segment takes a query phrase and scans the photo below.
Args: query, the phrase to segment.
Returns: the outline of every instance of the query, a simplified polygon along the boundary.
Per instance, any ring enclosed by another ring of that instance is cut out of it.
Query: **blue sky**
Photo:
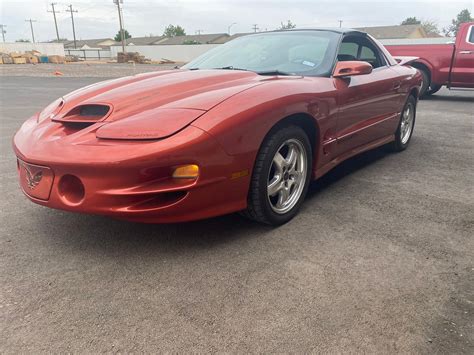
[[[344,27],[357,27],[399,24],[405,17],[414,16],[423,19],[436,21],[441,28],[448,26],[451,20],[460,10],[467,8],[473,13],[473,0],[389,0],[370,1],[346,0],[251,0],[178,0],[172,1],[150,0],[123,0],[125,26],[133,36],[160,35],[167,24],[178,24],[184,27],[189,35],[200,29],[203,33],[219,33],[226,32],[229,24],[236,22],[231,32],[250,32],[253,24],[257,24],[261,30],[273,30],[282,22],[289,20],[301,27],[334,27],[339,25],[338,20],[343,20]],[[118,32],[118,20],[116,8],[112,0],[70,0],[64,1],[56,0],[56,8],[61,12],[57,14],[60,36],[72,39],[72,33],[70,15],[64,11],[69,4],[79,11],[75,15],[77,39],[112,37]],[[29,24],[24,19],[34,18],[35,37],[41,42],[56,38],[52,13],[47,12],[50,1],[44,0],[29,1],[21,0],[0,0],[0,23],[7,25],[6,41],[13,41],[20,38],[31,39]]]

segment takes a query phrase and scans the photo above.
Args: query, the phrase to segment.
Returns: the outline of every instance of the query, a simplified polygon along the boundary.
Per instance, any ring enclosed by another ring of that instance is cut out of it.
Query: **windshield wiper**
[[[213,69],[230,70],[249,71],[248,70],[248,69],[239,68],[232,66],[223,66],[225,67],[213,68]]]
[[[265,71],[255,72],[259,75],[273,75],[290,76],[295,75],[295,74],[278,70],[267,70],[269,71]]]

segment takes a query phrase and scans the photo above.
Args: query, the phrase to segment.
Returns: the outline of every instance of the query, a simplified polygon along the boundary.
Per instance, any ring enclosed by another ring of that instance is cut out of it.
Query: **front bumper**
[[[50,134],[43,136],[40,128],[30,118],[14,137],[13,146],[19,161],[18,167],[23,191],[28,198],[36,203],[53,208],[85,213],[100,214],[138,222],[159,223],[190,221],[234,212],[245,208],[250,176],[242,171],[250,172],[250,157],[229,156],[211,136],[199,128],[189,126],[172,137],[157,141],[126,141],[98,140],[92,132],[82,132],[64,136]],[[185,164],[197,164],[200,168],[199,179],[174,179],[170,176],[175,167]],[[27,180],[39,175],[42,167],[51,170],[50,179],[40,180],[32,190],[30,185],[37,183]],[[33,171],[29,175],[24,171],[25,167]],[[39,196],[34,189],[44,192]],[[50,194],[45,198],[46,189]]]

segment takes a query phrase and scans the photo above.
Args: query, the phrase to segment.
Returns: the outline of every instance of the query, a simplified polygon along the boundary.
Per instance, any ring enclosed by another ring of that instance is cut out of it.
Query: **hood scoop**
[[[109,105],[99,104],[86,104],[77,106],[72,109],[66,114],[58,118],[53,118],[52,121],[56,122],[60,122],[64,124],[78,124],[86,126],[91,125],[97,122],[102,121],[110,114],[111,108]]]

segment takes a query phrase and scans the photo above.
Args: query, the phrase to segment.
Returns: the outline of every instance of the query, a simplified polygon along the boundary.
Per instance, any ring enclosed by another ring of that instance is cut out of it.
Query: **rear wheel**
[[[251,182],[248,199],[248,207],[244,215],[258,222],[273,225],[279,225],[287,222],[296,215],[305,197],[310,181],[312,165],[312,152],[309,140],[304,131],[299,126],[286,126],[270,134],[263,143],[257,156]]]
[[[435,84],[431,84],[429,88],[426,92],[425,95],[431,95],[437,92],[441,89],[442,85]]]
[[[401,114],[400,121],[397,130],[395,134],[395,140],[392,144],[392,150],[397,152],[405,150],[407,148],[410,141],[413,133],[416,115],[416,106],[417,102],[414,96],[409,96]]]
[[[431,78],[429,72],[425,69],[417,68],[421,74],[422,76],[422,84],[420,90],[419,97],[422,98],[427,95],[431,84]]]

